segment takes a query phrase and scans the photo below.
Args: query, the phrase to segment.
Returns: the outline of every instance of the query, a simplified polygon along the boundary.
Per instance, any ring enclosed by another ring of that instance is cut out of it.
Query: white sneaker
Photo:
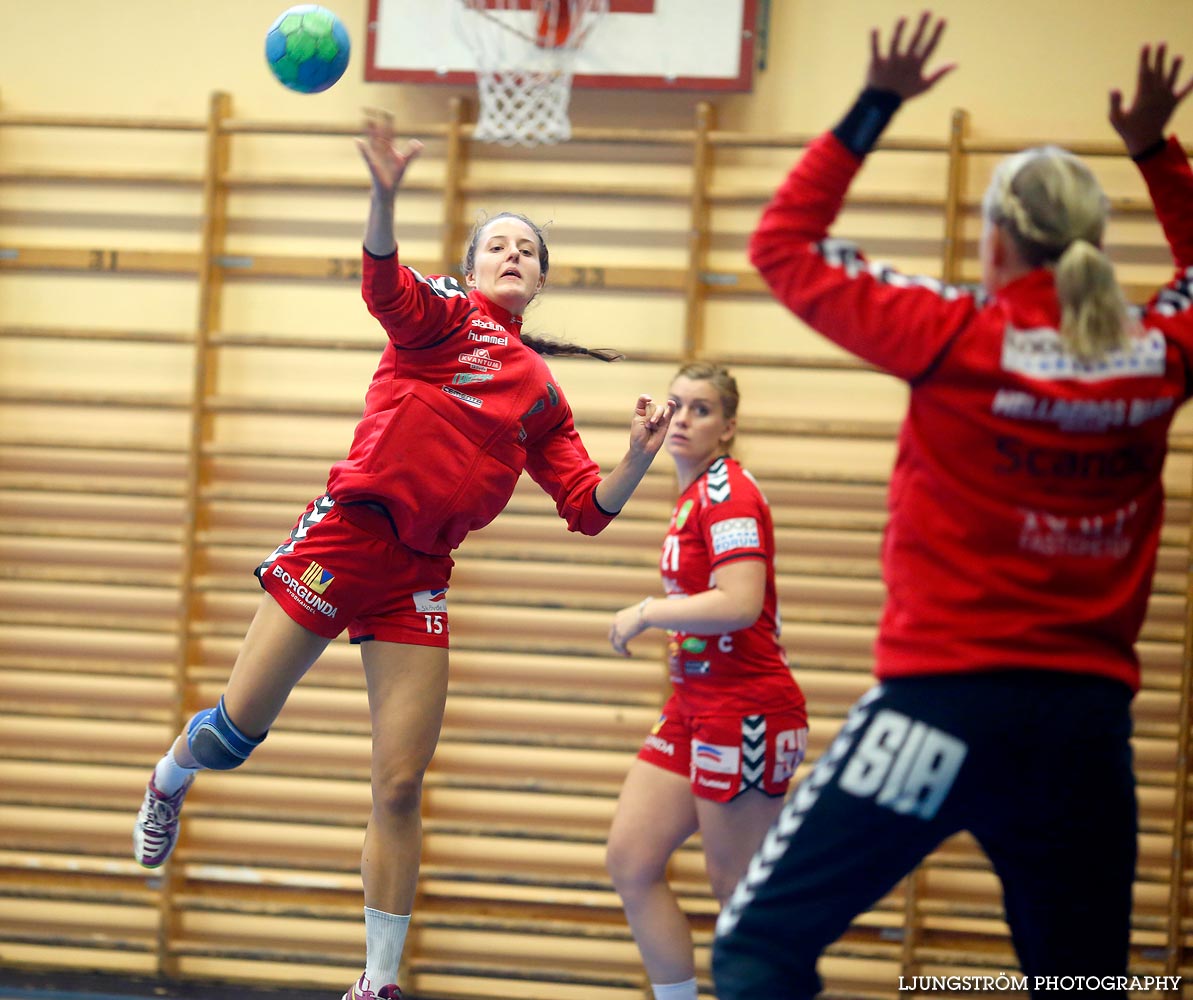
[[[177,841],[181,805],[194,780],[192,775],[177,792],[170,796],[166,796],[157,790],[151,776],[133,831],[134,858],[144,867],[152,869],[160,867],[169,857]]]
[[[358,981],[344,995],[342,1000],[402,1000],[402,993],[396,984],[392,984],[382,987],[379,992],[374,992],[367,983],[366,976],[362,974]]]

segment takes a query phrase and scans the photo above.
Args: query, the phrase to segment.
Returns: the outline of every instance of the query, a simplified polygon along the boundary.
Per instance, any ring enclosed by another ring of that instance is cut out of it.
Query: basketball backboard
[[[752,87],[757,0],[609,0],[609,12],[586,38],[576,58],[573,87],[603,88],[746,91]],[[366,77],[369,81],[474,84],[476,64],[472,52],[459,34],[456,20],[458,0],[370,0],[370,19],[368,27]]]

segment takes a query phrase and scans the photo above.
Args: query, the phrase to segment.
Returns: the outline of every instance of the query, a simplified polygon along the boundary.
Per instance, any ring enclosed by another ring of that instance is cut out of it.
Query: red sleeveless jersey
[[[683,492],[677,501],[662,548],[660,567],[665,590],[669,596],[693,595],[711,589],[717,568],[737,559],[754,559],[766,563],[766,586],[762,612],[748,628],[721,635],[701,635],[679,632],[669,635],[669,676],[687,714],[747,714],[803,708],[804,698],[791,674],[779,638],[780,626],[775,583],[775,552],[773,522],[768,504],[752,477],[735,460],[726,456],[719,458]]]

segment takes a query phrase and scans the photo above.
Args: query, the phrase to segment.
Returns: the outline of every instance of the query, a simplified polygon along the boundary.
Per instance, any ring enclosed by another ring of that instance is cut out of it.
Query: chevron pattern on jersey
[[[723,459],[718,458],[710,467],[707,473],[707,490],[710,503],[719,503],[730,499],[730,489],[728,469]]]
[[[749,788],[762,788],[766,761],[766,720],[762,714],[742,717],[742,790]]]
[[[1193,266],[1186,269],[1182,275],[1160,291],[1156,298],[1155,311],[1166,316],[1171,316],[1187,310],[1193,306]]]
[[[427,278],[414,268],[407,265],[402,265],[420,282],[426,285],[437,295],[443,298],[460,297],[467,297],[467,291],[454,277],[441,275]]]
[[[260,564],[256,574],[261,575],[276,559],[291,552],[297,542],[305,538],[311,527],[322,521],[335,505],[334,499],[329,495],[325,495],[314,502],[312,509],[304,514],[292,531],[288,540],[280,546]]]
[[[862,272],[866,272],[881,283],[899,287],[917,287],[926,289],[946,300],[953,300],[965,295],[972,295],[981,302],[985,301],[985,292],[977,288],[944,283],[931,277],[906,275],[890,266],[866,260],[857,245],[851,241],[829,237],[816,244],[816,248],[822,258],[830,265],[841,269],[851,279],[858,277]]]

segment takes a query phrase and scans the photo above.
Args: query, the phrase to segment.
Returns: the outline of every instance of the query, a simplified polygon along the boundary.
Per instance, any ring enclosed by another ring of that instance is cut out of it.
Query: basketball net
[[[578,51],[608,8],[608,0],[456,0],[460,33],[475,57],[480,107],[474,137],[486,142],[530,146],[562,142],[570,138],[571,128],[568,112],[573,74]]]

